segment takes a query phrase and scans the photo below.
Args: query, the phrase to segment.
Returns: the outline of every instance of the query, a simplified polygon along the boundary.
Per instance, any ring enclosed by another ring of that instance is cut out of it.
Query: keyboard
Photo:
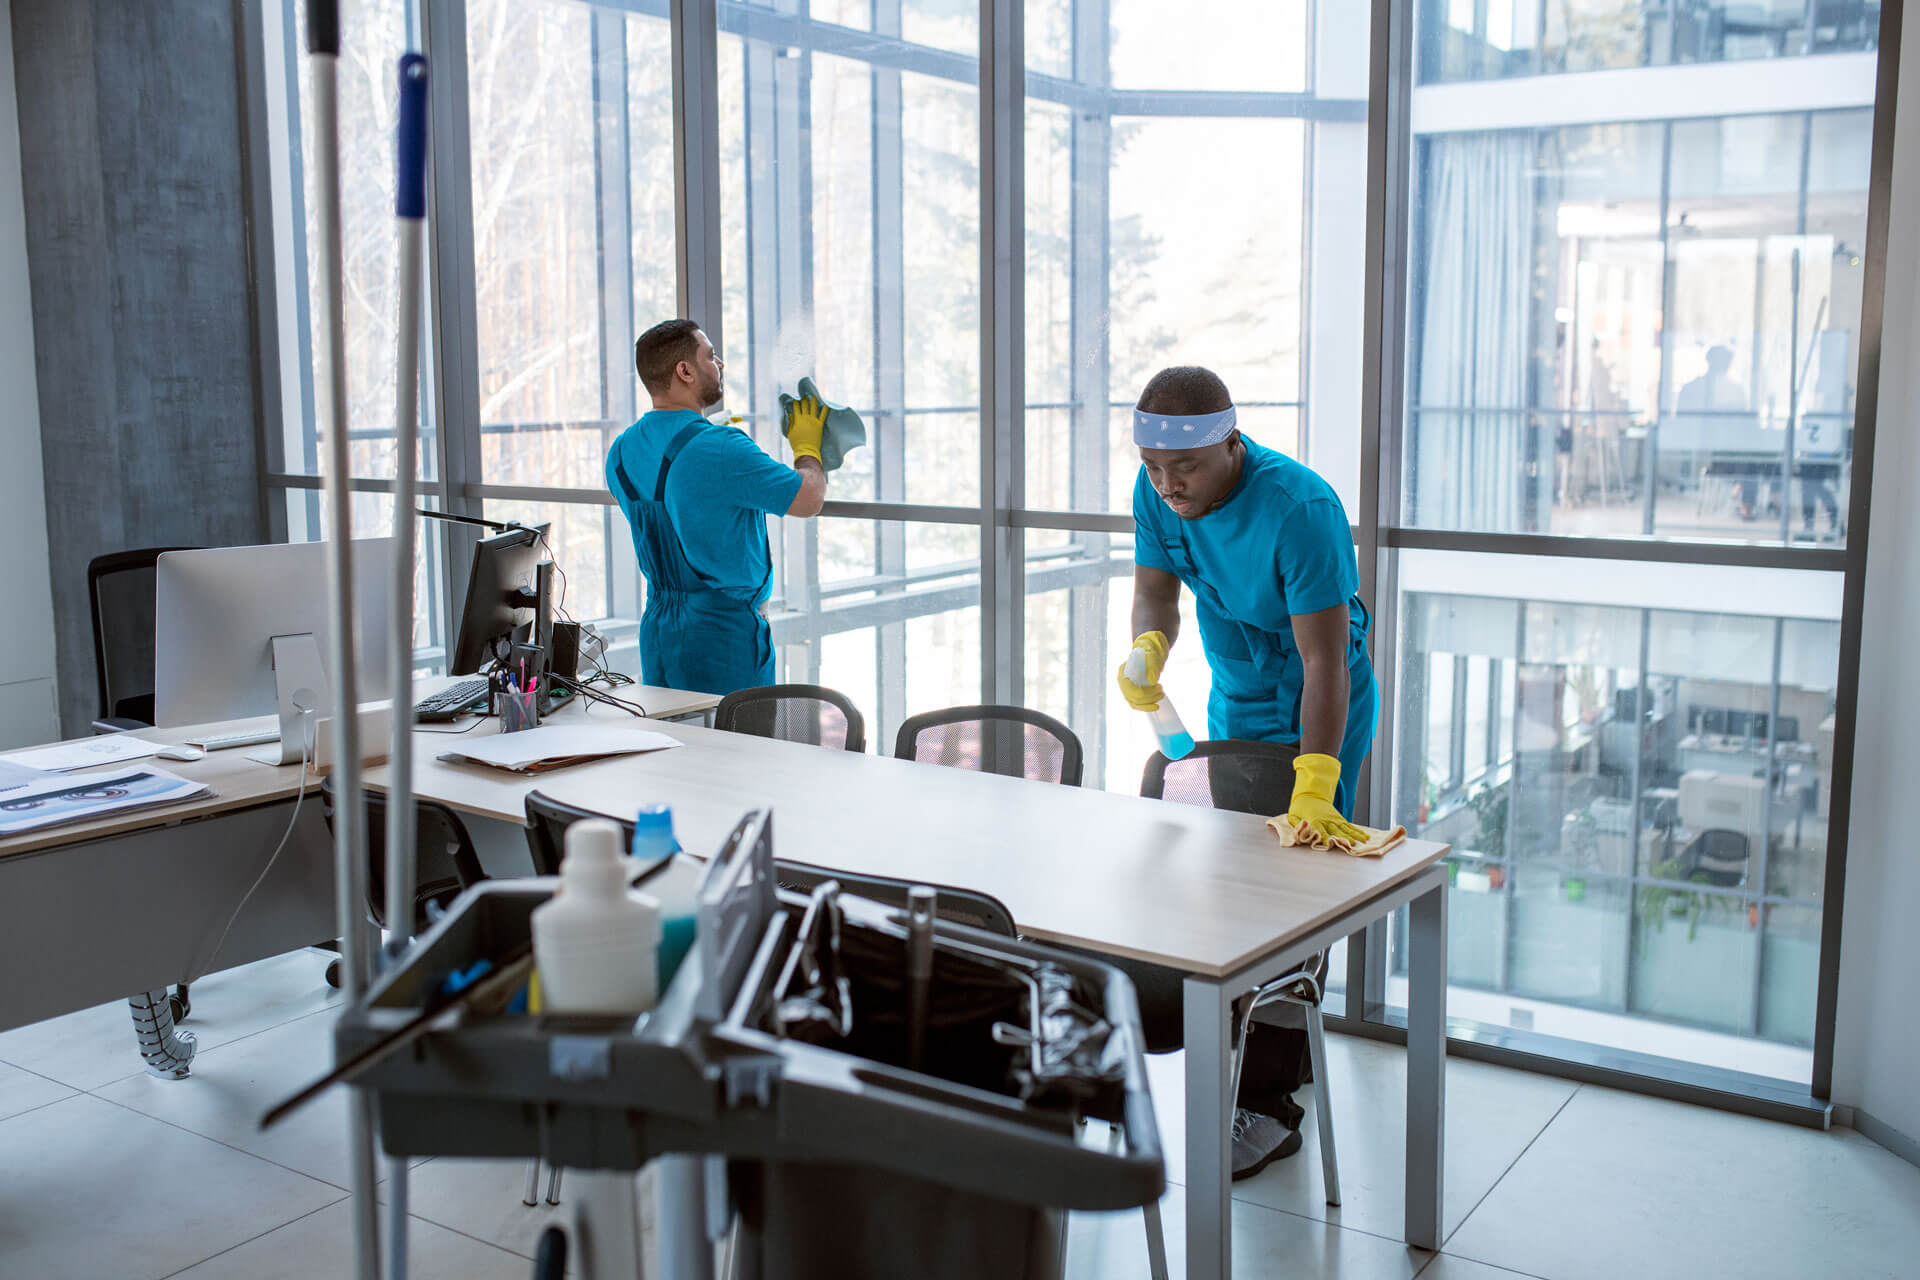
[[[280,738],[279,729],[275,728],[242,732],[190,740],[188,745],[197,746],[206,751],[217,751],[254,746],[277,742]]]
[[[488,699],[490,685],[486,678],[474,678],[460,681],[439,692],[417,702],[413,708],[416,722],[429,723],[450,721]]]

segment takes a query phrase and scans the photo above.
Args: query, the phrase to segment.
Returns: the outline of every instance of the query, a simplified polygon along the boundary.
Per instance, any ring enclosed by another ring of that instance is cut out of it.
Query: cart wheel
[[[325,982],[334,989],[339,989],[341,985],[341,971],[340,961],[336,959],[329,962],[324,974]]]
[[[188,985],[182,984],[169,994],[168,1000],[173,1019],[176,1024],[185,1021],[191,1010],[189,990]]]
[[[564,1280],[567,1258],[567,1236],[559,1225],[548,1225],[538,1243],[532,1274],[533,1280]]]

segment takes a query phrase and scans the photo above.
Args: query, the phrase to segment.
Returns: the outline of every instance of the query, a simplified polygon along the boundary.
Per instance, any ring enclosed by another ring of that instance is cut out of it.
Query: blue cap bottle
[[[660,876],[638,886],[639,891],[654,896],[661,906],[662,933],[658,951],[658,989],[664,992],[693,943],[697,926],[697,906],[690,882],[682,886],[685,892],[675,892],[666,886],[680,877],[676,870],[663,869]],[[631,850],[637,876],[643,876],[683,849],[674,834],[672,808],[663,804],[641,805],[636,814]]]
[[[672,812],[669,805],[654,804],[640,807],[636,815],[630,853],[644,867],[649,867],[660,860],[680,851],[681,847],[674,834]]]

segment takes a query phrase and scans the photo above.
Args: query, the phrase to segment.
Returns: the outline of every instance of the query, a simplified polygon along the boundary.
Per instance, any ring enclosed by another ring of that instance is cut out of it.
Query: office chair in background
[[[1073,786],[1081,786],[1084,754],[1080,740],[1067,726],[1046,714],[1021,707],[998,705],[957,706],[911,716],[903,722],[897,734],[894,757]]]
[[[87,578],[96,669],[97,713],[90,727],[98,735],[152,726],[154,719],[156,564],[161,553],[201,548],[171,546],[125,550],[94,557],[88,564]],[[181,983],[167,996],[173,1021],[185,1020],[191,1009],[189,984]],[[135,998],[136,1005],[151,1001],[151,992]]]
[[[715,710],[714,729],[858,752],[865,752],[864,718],[846,695],[827,687],[807,684],[781,684],[736,691],[725,696]]]

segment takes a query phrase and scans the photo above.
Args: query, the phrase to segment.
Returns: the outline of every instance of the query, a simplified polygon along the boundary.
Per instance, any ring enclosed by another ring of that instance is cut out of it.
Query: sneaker
[[[1231,1169],[1233,1181],[1238,1181],[1255,1176],[1275,1160],[1286,1158],[1300,1149],[1303,1140],[1298,1130],[1289,1130],[1272,1117],[1259,1113],[1237,1108],[1233,1116]]]

